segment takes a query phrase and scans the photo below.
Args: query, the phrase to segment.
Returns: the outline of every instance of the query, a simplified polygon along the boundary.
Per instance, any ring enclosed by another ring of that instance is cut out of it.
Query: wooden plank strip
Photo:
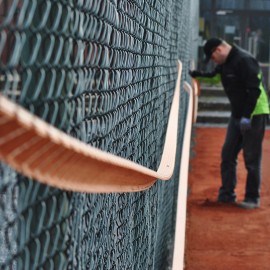
[[[0,95],[0,159],[21,173],[36,180],[48,185],[67,190],[82,192],[108,193],[109,192],[131,192],[144,190],[152,186],[157,179],[168,180],[172,176],[174,169],[177,140],[177,132],[180,92],[180,83],[182,68],[180,60],[178,63],[178,74],[176,86],[168,123],[163,153],[160,165],[157,171],[152,170],[128,160],[100,150],[90,146],[64,133],[31,114],[23,108],[12,102],[5,97]]]
[[[186,82],[184,82],[184,88],[189,94],[189,102],[184,134],[181,158],[180,170],[179,179],[178,198],[177,203],[176,224],[175,241],[174,246],[173,263],[172,270],[180,270],[184,269],[184,260],[185,242],[186,220],[187,191],[188,185],[188,179],[189,161],[190,151],[191,131],[192,127],[193,105],[193,90],[191,86]]]

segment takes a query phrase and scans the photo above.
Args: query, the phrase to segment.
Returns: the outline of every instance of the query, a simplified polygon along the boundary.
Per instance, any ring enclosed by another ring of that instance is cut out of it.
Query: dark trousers
[[[247,173],[245,196],[245,200],[256,202],[260,199],[261,170],[262,145],[267,117],[266,115],[257,115],[252,117],[252,128],[244,132],[241,132],[240,127],[240,119],[237,119],[231,116],[229,122],[226,136],[221,155],[221,171],[222,185],[219,191],[219,195],[218,199],[221,201],[232,201],[236,199],[235,189],[237,182],[236,172],[237,164],[237,157],[241,149],[243,149],[244,160]]]

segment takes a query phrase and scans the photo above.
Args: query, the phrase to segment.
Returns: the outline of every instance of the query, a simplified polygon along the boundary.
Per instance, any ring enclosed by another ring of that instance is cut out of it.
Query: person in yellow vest
[[[225,92],[230,102],[231,112],[224,144],[222,148],[221,157],[221,185],[217,199],[218,203],[235,203],[239,206],[247,209],[258,208],[260,204],[261,169],[262,145],[267,119],[269,114],[269,107],[268,96],[263,83],[263,77],[257,60],[247,52],[236,46],[232,45],[221,39],[217,38],[211,38],[204,44],[204,53],[206,57],[206,62],[211,60],[217,65],[212,72],[204,72],[196,70],[188,72],[192,77],[201,80],[210,79],[216,82],[221,82]],[[235,189],[237,182],[236,170],[237,166],[237,157],[242,148],[247,175],[244,201],[236,203],[236,196]]]

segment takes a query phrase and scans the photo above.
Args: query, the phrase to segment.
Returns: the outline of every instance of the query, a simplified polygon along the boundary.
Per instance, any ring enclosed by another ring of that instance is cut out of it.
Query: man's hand
[[[200,71],[194,70],[189,70],[189,75],[194,78],[197,77],[203,76],[202,75],[202,73]]]
[[[240,128],[242,132],[244,132],[250,129],[251,127],[251,120],[248,118],[242,117],[240,120]]]

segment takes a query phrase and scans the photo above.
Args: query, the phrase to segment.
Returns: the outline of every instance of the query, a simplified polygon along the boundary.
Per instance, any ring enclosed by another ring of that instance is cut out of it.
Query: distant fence
[[[192,23],[190,19],[193,1],[187,0],[90,0],[86,1],[50,0],[2,0],[0,4],[0,90],[2,94],[57,128],[87,144],[153,169],[157,168],[161,158],[169,113],[177,75],[176,63],[179,58],[183,64],[183,78],[186,79],[192,48]],[[158,181],[147,191],[132,193],[89,194],[61,190],[41,184],[20,174],[2,162],[0,168],[0,269],[162,269],[171,269],[175,228],[176,202],[178,190],[179,166],[188,100],[188,95],[181,89],[178,136],[177,162],[173,177],[167,182]]]

